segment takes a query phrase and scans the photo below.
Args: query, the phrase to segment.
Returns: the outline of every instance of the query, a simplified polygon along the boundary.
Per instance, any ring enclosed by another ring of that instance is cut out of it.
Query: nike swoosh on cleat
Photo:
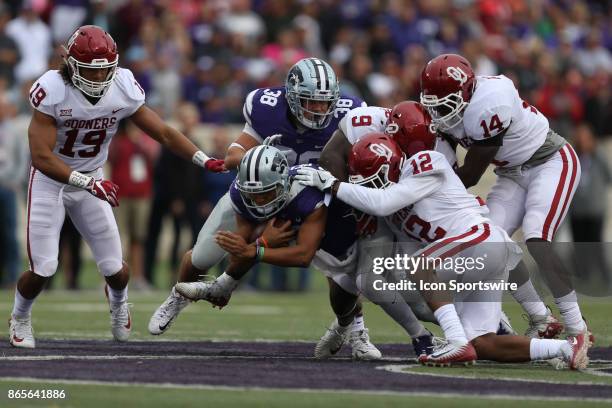
[[[131,316],[128,316],[128,323],[124,326],[126,329],[130,329],[131,327]]]
[[[23,341],[25,339],[23,338],[19,338],[15,335],[13,335],[13,341],[18,342],[18,343]]]
[[[160,325],[158,326],[160,331],[165,331],[168,326],[169,326],[170,322],[168,322],[164,325]]]

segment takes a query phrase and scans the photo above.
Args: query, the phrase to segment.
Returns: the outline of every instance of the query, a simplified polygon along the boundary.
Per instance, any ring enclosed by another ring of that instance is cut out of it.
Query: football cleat
[[[191,301],[178,293],[173,286],[171,293],[167,298],[156,310],[149,320],[148,329],[151,335],[159,335],[165,332],[171,325],[179,314]]]
[[[497,332],[496,334],[499,335],[517,335],[517,334],[514,330],[511,325],[510,320],[506,314],[502,311],[501,313],[501,317]]]
[[[427,355],[433,353],[433,334],[428,331],[428,334],[417,337],[412,339],[412,344],[417,358],[422,355]]]
[[[585,329],[580,333],[575,336],[570,336],[567,340],[569,347],[566,349],[562,349],[564,359],[571,370],[581,370],[587,368],[589,362],[588,353],[589,345],[588,334],[588,330],[585,325]]]
[[[108,293],[108,288],[105,284],[105,294],[109,303],[110,309],[111,332],[115,340],[121,342],[127,341],[130,335],[132,323],[131,322],[131,317],[129,309],[130,304],[124,302],[119,305],[111,305]]]
[[[466,366],[474,364],[477,359],[477,354],[475,349],[471,343],[459,344],[455,344],[439,338],[434,338],[433,342],[434,344],[433,352],[431,354],[419,355],[418,360],[421,364],[429,366],[438,366],[442,367],[461,364]]]
[[[19,318],[11,315],[9,319],[9,341],[12,346],[22,348],[35,348],[35,340],[33,335],[33,331],[31,323],[31,317],[29,314],[27,317]]]
[[[547,314],[538,316],[539,315],[530,316],[524,315],[522,316],[528,320],[528,327],[525,333],[525,336],[531,338],[537,338],[552,339],[557,338],[564,328],[563,324],[556,318],[552,314],[551,310],[547,305]]]
[[[588,327],[586,320],[583,316],[584,327],[586,331],[589,344],[589,348],[593,346],[595,341],[595,338],[593,334]],[[581,333],[579,332],[574,332],[568,328],[566,328],[566,331],[567,337],[574,337]]]
[[[352,348],[352,358],[355,360],[378,360],[382,357],[382,353],[370,342],[368,329],[352,331],[348,336],[348,342]]]
[[[345,327],[339,325],[337,320],[337,318],[315,346],[314,355],[315,359],[326,359],[336,354],[342,347],[346,340],[348,329],[353,325],[349,325]]]
[[[222,308],[228,304],[232,294],[232,290],[224,287],[215,279],[214,281],[180,282],[175,285],[176,291],[181,295],[192,301],[205,300],[209,302],[214,306]]]

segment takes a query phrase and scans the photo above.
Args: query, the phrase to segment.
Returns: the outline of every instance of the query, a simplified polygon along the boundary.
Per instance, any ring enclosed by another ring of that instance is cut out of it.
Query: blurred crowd
[[[326,59],[337,71],[343,92],[360,96],[370,105],[388,106],[405,99],[418,100],[420,72],[428,59],[440,53],[460,53],[471,61],[478,75],[504,74],[513,80],[522,96],[549,118],[552,127],[566,138],[574,140],[583,164],[583,180],[577,198],[586,204],[575,207],[572,224],[586,225],[575,220],[591,219],[601,227],[576,232],[587,239],[601,241],[606,205],[604,196],[610,178],[607,158],[597,144],[612,134],[612,9],[609,0],[157,0],[0,0],[0,204],[2,208],[2,254],[4,283],[12,283],[22,264],[14,258],[18,250],[15,235],[17,201],[24,196],[12,194],[27,182],[27,138],[11,130],[11,122],[31,114],[26,95],[33,81],[46,70],[60,65],[60,47],[80,24],[96,24],[110,32],[119,45],[120,65],[131,69],[147,94],[147,103],[168,120],[174,120],[188,135],[203,126],[214,126],[206,146],[209,153],[222,157],[226,147],[241,129],[227,131],[226,125],[243,123],[242,106],[245,95],[254,88],[283,84],[288,68],[302,57],[313,55]],[[179,243],[182,225],[190,230],[192,239],[233,176],[213,178],[195,172],[184,180],[191,188],[177,190],[171,173],[190,174],[188,167],[150,141],[127,123],[114,142],[110,164],[123,195],[118,217],[137,278],[145,286],[151,282],[162,218],[172,216],[176,238],[170,258],[172,266],[178,263],[181,251],[191,243]],[[596,196],[603,205],[589,205]]]

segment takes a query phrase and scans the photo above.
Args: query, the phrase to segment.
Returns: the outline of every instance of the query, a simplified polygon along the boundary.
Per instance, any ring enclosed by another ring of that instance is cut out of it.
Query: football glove
[[[298,169],[298,173],[295,177],[301,184],[314,187],[324,192],[328,192],[337,180],[331,173],[325,170],[321,169],[316,169],[312,167],[301,167]]]

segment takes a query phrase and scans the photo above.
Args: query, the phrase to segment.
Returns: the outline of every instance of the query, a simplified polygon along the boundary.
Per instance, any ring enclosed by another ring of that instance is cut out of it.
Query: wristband
[[[72,171],[70,175],[68,180],[68,184],[77,187],[84,189],[86,189],[91,183],[93,179],[93,177],[87,176],[77,171]]]
[[[257,259],[258,261],[262,261],[264,257],[265,249],[264,247],[260,246],[257,251]]]
[[[258,237],[255,242],[256,248],[256,252],[254,258],[258,263],[259,259],[260,244]]]
[[[262,236],[261,236],[256,240],[261,240],[261,242],[265,248],[269,248],[269,245],[266,239]]]
[[[200,150],[193,155],[192,160],[193,163],[198,166],[205,168],[205,164],[210,158],[205,153]]]

